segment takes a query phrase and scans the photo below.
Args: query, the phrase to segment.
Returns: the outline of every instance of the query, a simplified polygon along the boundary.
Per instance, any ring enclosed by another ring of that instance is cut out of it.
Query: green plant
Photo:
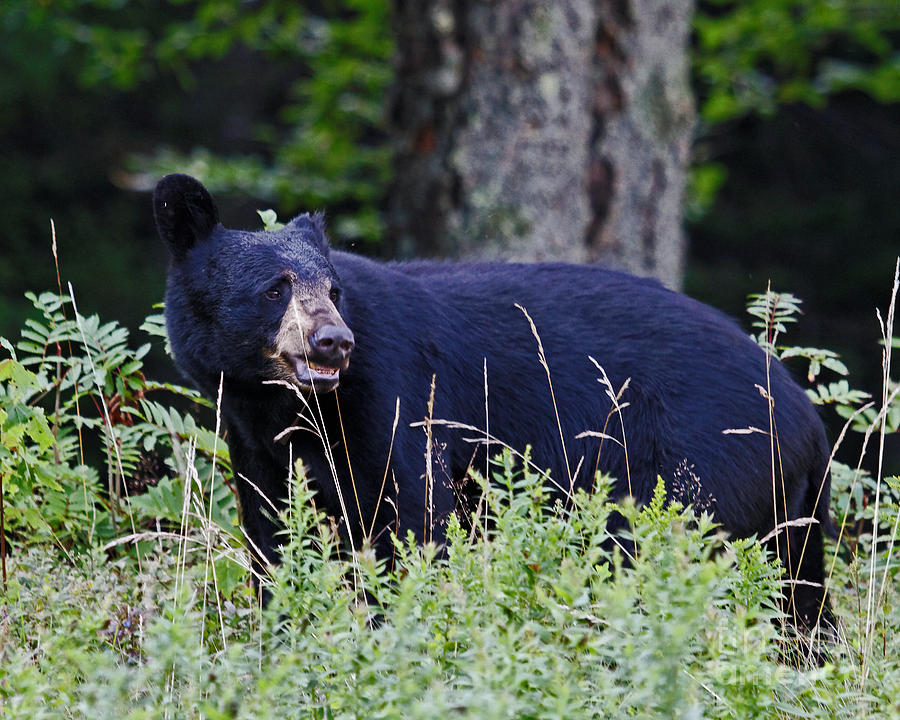
[[[65,298],[43,297],[50,316],[31,325],[23,349],[2,341],[9,357],[0,362],[4,479],[25,486],[20,464],[31,461],[39,474],[58,445],[63,468],[77,460],[77,429],[106,443],[105,422],[94,406],[131,387],[134,404],[119,410],[135,420],[129,431],[172,451],[170,473],[144,495],[119,500],[140,518],[161,517],[161,526],[144,525],[141,556],[108,552],[137,538],[124,536],[104,545],[75,538],[62,556],[46,542],[21,543],[10,560],[9,581],[0,596],[0,713],[11,717],[224,718],[440,717],[497,718],[589,717],[835,718],[890,715],[900,691],[900,662],[894,650],[900,627],[896,548],[900,486],[893,477],[877,480],[841,465],[834,465],[835,507],[859,523],[850,546],[832,546],[830,588],[840,629],[833,639],[812,638],[811,649],[826,661],[820,668],[799,654],[774,601],[782,580],[781,568],[754,539],[727,541],[709,518],[667,500],[661,481],[646,507],[607,502],[611,479],[597,476],[593,492],[557,498],[545,476],[507,451],[488,465],[489,478],[472,474],[482,496],[468,517],[450,517],[445,550],[396,537],[394,558],[377,558],[370,546],[348,554],[334,523],[316,510],[314,494],[299,467],[290,482],[282,562],[269,579],[273,604],[262,612],[244,583],[248,558],[226,526],[210,521],[228,485],[211,464],[223,468],[222,440],[158,399],[154,385],[117,378],[127,337],[75,313],[79,339],[61,311],[76,311]],[[781,357],[803,355],[825,369],[822,352],[793,353],[778,343],[797,300],[772,297],[757,302],[765,343]],[[97,515],[117,513],[95,471],[93,480]],[[607,527],[612,511],[628,519],[629,531],[613,536]],[[137,441],[114,424],[112,436],[125,450]],[[34,487],[29,502],[42,515],[44,487]],[[59,332],[60,353],[40,350]]]
[[[482,508],[466,521],[450,518],[446,555],[398,538],[394,561],[376,560],[369,547],[352,556],[340,552],[336,530],[314,507],[314,495],[301,475],[292,484],[283,562],[272,577],[273,605],[259,617],[245,601],[203,608],[198,590],[205,582],[201,562],[188,562],[181,591],[176,589],[180,563],[169,539],[145,557],[143,572],[132,574],[130,557],[93,569],[76,561],[61,567],[62,584],[16,583],[0,609],[8,641],[0,648],[0,705],[15,716],[46,717],[65,707],[70,717],[202,717],[257,718],[405,717],[531,718],[586,717],[835,718],[888,712],[900,680],[900,664],[890,651],[872,658],[869,686],[861,683],[852,646],[838,643],[828,647],[829,663],[820,669],[780,663],[778,612],[772,602],[781,574],[755,541],[723,542],[710,521],[665,500],[661,482],[647,507],[610,506],[604,498],[609,479],[599,477],[595,494],[579,493],[565,504],[548,498],[544,475],[519,467],[507,453],[491,465],[492,481],[482,480]],[[16,578],[47,577],[54,563],[35,548],[14,559]],[[606,529],[612,509],[626,514],[635,551],[627,562]],[[884,615],[884,633],[895,632],[900,620],[893,611]],[[28,612],[39,601],[44,610]]]
[[[900,528],[900,477],[884,474],[884,437],[886,433],[896,433],[900,427],[900,391],[891,379],[891,350],[898,342],[892,335],[895,308],[900,282],[900,264],[899,260],[894,273],[893,291],[885,320],[878,313],[883,339],[883,389],[880,407],[869,401],[869,394],[851,389],[847,381],[819,385],[807,391],[812,401],[820,405],[832,405],[838,415],[847,421],[836,443],[840,445],[848,429],[864,435],[858,464],[853,468],[832,459],[830,466],[832,486],[831,506],[839,526],[839,539],[830,562],[832,578],[841,555],[849,565],[858,606],[849,640],[860,660],[861,678],[864,685],[873,662],[882,660],[876,652],[876,636],[880,634],[885,649],[889,632],[882,619],[891,609],[890,600],[900,569],[897,559],[897,541]],[[775,293],[769,289],[765,294],[751,296],[747,311],[756,318],[753,326],[761,329],[756,341],[778,360],[800,357],[808,359],[808,379],[813,383],[824,367],[845,376],[849,372],[834,353],[820,349],[777,345],[779,338],[799,312],[800,301],[794,295]],[[880,438],[874,473],[862,466],[872,437]]]
[[[715,123],[747,113],[772,114],[779,103],[802,101],[820,107],[830,93],[851,88],[863,91],[885,103],[898,100],[900,67],[891,36],[900,26],[900,14],[889,0],[862,4],[847,0],[753,0],[743,2],[713,0],[704,4],[694,17],[695,40],[694,67],[702,88],[701,116],[708,122]]]
[[[892,0],[875,0],[863,3],[847,0],[710,0],[699,3],[693,18],[692,68],[701,126],[689,180],[687,216],[698,221],[713,205],[719,190],[727,180],[727,169],[710,156],[707,140],[728,132],[728,123],[747,116],[773,117],[782,105],[800,103],[821,109],[832,95],[849,90],[865,93],[880,103],[895,103],[900,97],[900,61],[894,37],[900,26],[900,13]]]
[[[220,470],[213,485],[213,518],[224,527],[235,527],[235,503],[220,471],[228,465],[227,446],[210,431],[198,426],[194,419],[155,399],[161,395],[203,404],[196,392],[174,385],[146,380],[142,370],[149,343],[133,351],[128,344],[128,331],[116,323],[102,323],[97,316],[84,317],[78,313],[70,296],[28,294],[41,319],[28,319],[16,347],[7,339],[0,340],[9,357],[0,362],[0,424],[3,430],[0,452],[6,532],[20,544],[40,542],[49,537],[62,546],[85,545],[119,536],[124,529],[133,532],[143,524],[161,519],[175,522],[181,518],[187,479],[185,454],[189,448],[196,474],[210,478],[214,453]],[[126,496],[135,490],[147,490],[139,499],[127,503]],[[95,469],[97,452],[105,460],[103,476]],[[146,327],[159,329],[152,318]]]
[[[789,293],[779,293],[771,290],[761,294],[753,294],[748,298],[747,311],[754,319],[752,326],[760,330],[753,339],[777,360],[781,362],[795,358],[805,359],[808,363],[806,375],[810,383],[816,381],[824,368],[846,377],[850,372],[836,353],[826,349],[778,344],[789,324],[797,322],[802,300]],[[813,403],[819,405],[833,405],[840,416],[853,421],[852,429],[864,433],[880,426],[883,416],[887,432],[896,432],[900,427],[900,404],[897,400],[896,384],[886,378],[886,386],[889,391],[885,399],[888,403],[880,411],[867,402],[871,397],[869,393],[852,389],[846,380],[817,384],[814,389],[808,389],[807,393]],[[885,347],[898,343],[898,338],[886,338]]]
[[[161,147],[151,158],[141,157],[131,164],[142,173],[160,175],[177,170],[197,176],[213,190],[236,190],[276,201],[289,208],[330,209],[336,218],[332,232],[344,241],[378,242],[384,230],[380,212],[390,180],[391,151],[384,128],[384,101],[394,74],[390,62],[394,49],[390,23],[391,6],[389,0],[329,0],[307,9],[292,3],[268,2],[254,10],[231,3],[198,1],[200,20],[173,23],[158,44],[146,43],[145,52],[155,52],[171,63],[176,39],[189,45],[197,57],[218,57],[241,46],[270,56],[287,57],[297,70],[277,114],[253,129],[254,141],[261,153],[219,156],[202,147],[186,152]],[[218,41],[214,46],[208,42],[211,29]]]

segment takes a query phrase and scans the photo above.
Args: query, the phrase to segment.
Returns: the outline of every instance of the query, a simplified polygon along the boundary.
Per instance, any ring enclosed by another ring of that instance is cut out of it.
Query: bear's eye
[[[337,288],[333,288],[330,290],[329,297],[333,303],[337,303],[340,296],[340,292]]]
[[[265,291],[265,296],[270,300],[279,300],[282,296],[282,291],[280,287],[274,286]]]

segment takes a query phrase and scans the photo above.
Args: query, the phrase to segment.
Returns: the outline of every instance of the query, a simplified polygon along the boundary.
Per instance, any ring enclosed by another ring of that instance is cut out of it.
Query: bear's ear
[[[181,174],[173,174],[163,177],[158,183],[154,192],[153,201],[155,220],[160,237],[168,246],[175,259],[182,259],[188,251],[198,243],[207,240],[219,222],[217,207],[210,194],[202,184],[192,177]]]
[[[306,239],[310,241],[323,255],[327,257],[330,249],[325,230],[325,213],[320,211],[312,214],[305,213],[294,218],[288,223],[287,228],[301,231]]]

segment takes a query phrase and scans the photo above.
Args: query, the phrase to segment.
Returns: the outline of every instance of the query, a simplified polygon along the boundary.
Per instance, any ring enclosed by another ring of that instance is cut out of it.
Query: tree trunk
[[[388,210],[390,249],[396,256],[429,255],[600,263],[659,278],[675,288],[681,281],[684,247],[681,206],[694,113],[688,78],[687,46],[693,2],[684,0],[394,0],[399,54],[397,90],[393,99],[391,120],[398,149],[396,175]]]

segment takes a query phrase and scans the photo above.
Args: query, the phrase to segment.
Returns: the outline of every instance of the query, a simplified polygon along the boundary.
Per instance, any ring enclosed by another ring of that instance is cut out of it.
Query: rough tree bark
[[[391,117],[398,149],[396,176],[388,212],[390,250],[396,255],[439,255],[600,263],[659,278],[675,288],[681,281],[684,247],[681,206],[694,112],[688,77],[687,47],[693,0],[394,0],[398,49],[398,80]]]

